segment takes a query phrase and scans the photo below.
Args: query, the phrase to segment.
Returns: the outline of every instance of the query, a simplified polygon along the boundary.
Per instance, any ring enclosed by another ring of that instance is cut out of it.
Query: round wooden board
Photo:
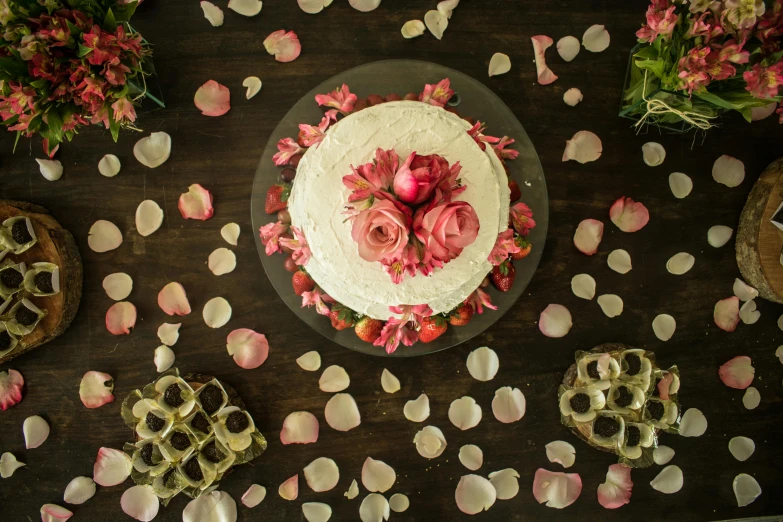
[[[81,258],[73,236],[52,217],[45,208],[30,203],[0,199],[0,222],[15,216],[25,216],[31,219],[38,242],[31,248],[20,255],[8,254],[5,259],[10,259],[16,262],[25,262],[29,267],[32,263],[46,261],[60,266],[61,282],[61,292],[53,296],[45,297],[29,297],[32,302],[47,313],[32,333],[23,337],[17,347],[11,352],[0,358],[0,363],[10,360],[32,349],[47,343],[63,333],[71,323],[77,312],[82,292],[83,272]]]
[[[783,267],[780,263],[781,248],[783,247],[783,233],[770,222],[770,218],[783,200],[783,158],[779,158],[768,166],[753,186],[741,215],[736,240],[736,256],[739,269],[748,284],[759,290],[760,297],[778,303],[783,303]]]

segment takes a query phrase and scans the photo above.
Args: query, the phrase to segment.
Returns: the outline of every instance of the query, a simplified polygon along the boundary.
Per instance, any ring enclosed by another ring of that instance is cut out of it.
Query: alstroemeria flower
[[[515,244],[514,237],[514,230],[510,228],[499,234],[497,238],[496,243],[492,249],[488,257],[488,261],[494,266],[498,266],[501,264],[512,254],[521,251],[520,247]]]
[[[319,94],[315,96],[315,101],[321,106],[333,107],[343,114],[348,114],[353,111],[354,106],[357,100],[357,96],[351,93],[347,85],[343,84],[341,88],[338,88],[334,91],[328,94]]]
[[[467,131],[470,136],[473,137],[474,141],[480,146],[481,150],[485,150],[485,143],[496,144],[502,140],[500,138],[489,136],[484,135],[483,132],[485,128],[485,124],[479,121],[477,121],[472,128]]]
[[[304,235],[297,227],[291,226],[290,228],[295,238],[289,238],[281,237],[278,242],[283,246],[293,250],[292,257],[296,265],[305,266],[309,260],[312,254]]]
[[[316,287],[311,291],[302,293],[302,308],[307,307],[316,306],[316,312],[321,315],[329,316],[330,310],[324,299],[329,297],[321,291],[320,288]]]
[[[522,202],[518,202],[509,209],[509,219],[514,229],[519,235],[524,237],[528,235],[530,229],[534,228],[537,225],[533,219],[533,212],[527,205]]]
[[[709,84],[710,78],[706,71],[681,71],[678,76],[682,81],[682,89],[686,89],[690,95],[694,91],[700,91]]]
[[[421,320],[425,317],[432,315],[432,311],[427,304],[421,305],[404,305],[397,307],[389,307],[389,310],[396,314],[401,314],[400,318],[393,317],[388,320],[383,328],[379,337],[373,344],[376,346],[385,346],[386,352],[390,354],[397,350],[400,342],[407,346],[413,345],[418,339],[418,330]]]
[[[663,36],[666,41],[670,39],[678,21],[678,17],[675,13],[676,6],[673,5],[664,11],[656,9],[655,5],[651,4],[648,8],[646,15],[647,25],[637,31],[636,35],[641,41],[654,42],[659,36]]]
[[[493,305],[490,297],[483,289],[479,287],[465,300],[465,303],[473,307],[475,313],[482,314],[483,312],[483,306],[497,311],[497,306]]]
[[[506,149],[506,147],[514,143],[516,141],[507,136],[503,136],[493,147],[496,154],[500,159],[506,159],[513,160],[517,158],[519,154],[519,151],[512,149]]]
[[[136,113],[132,103],[127,97],[123,97],[114,102],[111,106],[113,110],[113,116],[114,120],[121,123],[126,122],[134,122],[136,118]]]
[[[706,69],[712,80],[721,81],[732,77],[736,75],[736,69],[727,61],[720,61],[714,53],[708,57]]]
[[[265,253],[269,256],[277,252],[282,252],[279,242],[280,236],[288,231],[289,226],[279,221],[277,222],[273,222],[263,226],[260,229],[260,237],[265,247]]]
[[[406,272],[410,276],[414,276],[417,272],[419,261],[418,257],[416,253],[416,248],[412,245],[408,244],[405,248],[400,256],[382,259],[382,262],[385,272],[389,275],[393,283],[397,284],[401,283]]]
[[[274,155],[273,158],[275,165],[280,166],[288,164],[291,158],[297,154],[304,152],[305,149],[301,148],[296,141],[291,138],[285,138],[278,141],[277,147],[279,152]]]
[[[452,96],[453,96],[454,92],[450,87],[450,81],[447,77],[436,84],[425,84],[424,90],[419,96],[419,101],[443,108]]]
[[[718,56],[719,60],[723,61],[727,60],[736,64],[743,64],[748,62],[750,53],[743,49],[745,41],[739,44],[733,39],[727,41],[720,47],[716,47],[718,50]]]
[[[747,82],[746,90],[756,98],[765,99],[773,98],[778,95],[779,86],[783,85],[783,59],[775,64],[766,68],[758,63],[753,65],[753,69],[743,72],[743,79]]]
[[[763,0],[725,0],[725,14],[726,20],[739,29],[752,27],[757,23],[757,18],[763,15],[766,8]]]
[[[689,19],[689,27],[686,33],[686,37],[693,38],[701,36],[705,36],[710,34],[711,25],[704,21],[708,14],[709,13],[705,13],[697,18],[693,18]]]
[[[311,147],[319,144],[324,139],[326,135],[325,133],[332,121],[336,121],[337,109],[333,109],[326,112],[325,115],[318,126],[314,126],[305,124],[299,124],[300,134],[300,138],[306,147]]]

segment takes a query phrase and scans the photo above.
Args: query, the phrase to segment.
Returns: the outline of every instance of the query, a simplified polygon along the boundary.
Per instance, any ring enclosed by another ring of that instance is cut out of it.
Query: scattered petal
[[[755,369],[752,365],[751,357],[745,356],[737,356],[728,361],[719,368],[719,375],[721,380],[726,386],[737,389],[746,389],[752,383],[755,373]]]
[[[98,220],[91,227],[88,234],[88,244],[91,250],[95,252],[101,253],[113,250],[119,247],[123,241],[122,234],[115,224],[105,220]]]
[[[548,460],[553,463],[559,463],[565,468],[570,468],[575,463],[575,448],[568,442],[558,440],[548,443],[545,447]]]
[[[755,501],[756,498],[761,495],[762,491],[757,481],[751,476],[747,474],[741,473],[734,478],[732,486],[737,501],[738,507],[743,507],[748,505]]]
[[[81,381],[79,391],[80,398],[85,407],[92,409],[97,408],[106,404],[113,402],[115,398],[113,394],[114,385],[113,378],[107,373],[95,371],[87,371],[84,375]]]
[[[361,416],[355,400],[350,394],[342,393],[337,393],[326,403],[324,414],[327,424],[334,429],[338,431],[348,431],[360,425],[361,421]]]
[[[717,302],[714,308],[714,321],[717,326],[723,330],[729,332],[733,332],[736,328],[739,322],[739,299],[735,296],[730,297]]]
[[[573,240],[574,244],[579,251],[587,255],[594,255],[597,251],[599,245],[602,239],[604,227],[602,222],[592,219],[585,219],[578,224]]]
[[[778,107],[778,103],[773,102],[761,107],[751,107],[751,121],[759,121],[765,119],[774,113]]]
[[[756,388],[751,386],[747,388],[742,400],[744,407],[749,410],[755,409],[760,403],[761,398],[759,392]]]
[[[488,347],[481,347],[469,353],[467,360],[467,369],[471,376],[478,381],[485,382],[492,380],[499,370],[499,359],[496,352]]]
[[[339,470],[333,459],[322,457],[313,461],[304,468],[304,473],[307,484],[314,492],[323,492],[328,491],[334,488],[339,480]]]
[[[602,151],[602,143],[600,139],[597,135],[590,131],[583,130],[576,133],[571,139],[566,141],[566,146],[562,157],[562,161],[574,160],[582,164],[594,161],[600,158]]]
[[[737,159],[727,155],[721,155],[715,162],[713,166],[712,173],[713,179],[717,182],[731,188],[735,187],[741,184],[745,176],[745,167],[743,162]]]
[[[430,10],[425,13],[424,20],[426,27],[436,39],[441,40],[448,25],[448,17],[436,10]]]
[[[226,344],[228,353],[232,356],[237,365],[245,369],[254,369],[262,365],[267,359],[269,351],[269,345],[266,336],[250,329],[243,328],[232,331],[227,337]]]
[[[572,107],[578,104],[583,101],[583,95],[580,89],[576,88],[570,88],[564,93],[563,98],[564,103]]]
[[[744,324],[755,324],[759,319],[761,314],[757,309],[756,304],[754,300],[749,300],[742,305],[739,312],[739,316],[741,320]]]
[[[115,486],[125,481],[130,475],[132,468],[132,462],[130,456],[123,452],[112,448],[102,447],[99,450],[93,471],[93,480],[98,484],[105,487]]]
[[[564,337],[570,330],[573,324],[571,315],[567,308],[558,304],[549,304],[546,308],[540,315],[539,322],[539,329],[546,337],[559,338]]]
[[[357,497],[359,493],[359,490],[358,485],[356,480],[354,479],[351,483],[348,490],[344,493],[344,496],[350,500],[351,500]]]
[[[200,87],[199,87],[194,96],[194,103],[204,116],[221,116],[227,113],[230,109],[230,92],[227,87],[213,80],[209,80]],[[229,2],[229,8],[231,8],[231,2]],[[252,0],[243,0],[246,1],[254,1]]]
[[[117,175],[121,169],[121,164],[119,159],[116,155],[110,154],[105,154],[99,162],[98,169],[100,174],[106,177],[113,177]]]
[[[170,369],[175,360],[175,354],[168,345],[161,345],[154,350],[154,362],[157,372],[160,373]]]
[[[9,452],[4,452],[0,458],[0,478],[6,479],[12,476],[17,469],[26,465],[25,463],[19,462],[13,454]]]
[[[244,79],[242,84],[246,89],[246,99],[251,99],[261,90],[262,86],[262,82],[257,76],[251,76]],[[313,0],[317,2],[321,2],[325,0]],[[302,1],[300,0],[300,6]],[[237,243],[231,243],[235,245]]]
[[[734,458],[741,462],[745,461],[752,456],[755,451],[755,444],[752,439],[742,436],[734,437],[729,441],[728,447],[730,452]]]
[[[710,228],[707,234],[708,243],[715,248],[719,248],[727,244],[733,234],[733,229],[726,226],[718,225]]]
[[[582,487],[581,477],[575,473],[551,472],[540,467],[535,474],[533,486],[533,494],[536,500],[540,503],[546,503],[547,507],[562,509],[572,504],[577,500],[581,493]]]
[[[262,0],[229,0],[228,8],[243,16],[250,17],[255,16],[260,13],[262,6]]]
[[[492,403],[492,408],[493,414],[498,421],[502,423],[511,423],[519,421],[525,415],[526,405],[526,401],[522,392],[517,388],[513,388],[506,386],[496,390]]]
[[[422,393],[417,399],[407,401],[403,409],[403,411],[405,418],[413,422],[423,422],[430,416],[430,409],[428,396]]]
[[[588,28],[585,32],[582,38],[582,44],[585,48],[587,50],[595,53],[604,51],[610,45],[610,35],[603,25],[596,24]]]
[[[556,46],[558,53],[564,61],[571,62],[578,54],[581,48],[579,40],[572,36],[566,36],[557,41]]]
[[[319,432],[319,423],[316,417],[311,413],[304,411],[298,411],[290,414],[285,418],[280,435],[281,442],[285,445],[292,444],[308,444],[317,442]]]
[[[402,36],[407,39],[411,39],[420,36],[424,33],[425,29],[425,24],[420,20],[410,20],[405,23],[402,28],[401,31]]]
[[[302,508],[303,514],[307,522],[326,522],[331,518],[332,510],[330,506],[324,503],[310,502],[302,503]]]
[[[60,160],[35,159],[39,166],[40,171],[44,178],[50,181],[56,181],[63,175],[63,167]]]
[[[221,228],[221,235],[224,240],[228,243],[233,246],[237,246],[238,240],[240,233],[240,226],[235,223],[228,223]]]
[[[295,32],[291,31],[286,32],[284,29],[273,32],[265,39],[263,43],[266,50],[270,55],[274,55],[276,61],[284,63],[290,62],[296,59],[301,54],[301,44]]]
[[[675,454],[675,450],[667,446],[661,445],[653,450],[653,459],[656,465],[664,465],[672,460]]]
[[[441,455],[446,449],[447,443],[441,430],[434,426],[426,426],[416,434],[413,441],[419,454],[423,457],[429,459],[434,459]]]
[[[497,496],[495,488],[490,481],[483,477],[473,474],[462,476],[456,489],[455,496],[456,504],[460,511],[469,515],[474,515],[487,510],[495,503]]]
[[[159,499],[155,494],[151,485],[135,485],[124,492],[121,498],[121,506],[124,513],[133,518],[142,522],[148,522],[152,520],[157,516],[160,505]]]
[[[102,285],[107,295],[112,299],[116,301],[122,301],[130,295],[133,287],[133,280],[127,273],[113,273],[104,278]]]
[[[708,425],[706,418],[700,410],[695,408],[689,408],[683,415],[680,422],[679,431],[679,435],[687,437],[699,437],[705,433]]]
[[[655,167],[661,165],[664,161],[666,156],[666,152],[664,148],[660,143],[654,142],[648,142],[643,145],[642,144],[643,160],[645,164],[651,167]]]
[[[236,256],[231,250],[222,247],[213,251],[208,258],[208,267],[214,275],[218,276],[233,272],[236,267]]]
[[[135,157],[141,164],[150,168],[155,168],[161,165],[168,160],[171,151],[172,141],[170,135],[164,132],[153,132],[147,137],[140,139],[135,145],[133,151]]]
[[[592,300],[595,295],[596,287],[596,283],[594,278],[588,274],[578,274],[571,279],[571,289],[575,296],[587,300]]]
[[[441,0],[437,5],[437,10],[446,16],[450,19],[452,15],[453,11],[459,4],[460,0]]]
[[[622,299],[618,296],[614,294],[603,294],[597,298],[597,302],[606,316],[610,318],[616,317],[622,314],[624,306]]]
[[[621,197],[612,204],[609,212],[611,221],[622,231],[630,233],[635,232],[643,228],[649,221],[649,211],[643,204],[626,197]]]
[[[386,369],[384,367],[381,377],[381,381],[382,389],[387,393],[391,394],[395,393],[401,389],[401,385],[399,379]]]
[[[355,9],[362,12],[368,12],[372,11],[377,8],[380,4],[382,0],[349,0],[349,4]]]
[[[237,522],[237,506],[235,501],[228,493],[220,491],[212,491],[204,494],[189,502],[182,514],[182,522]]]
[[[361,522],[379,522],[388,521],[390,514],[390,507],[388,502],[383,495],[376,493],[371,493],[362,500],[359,510],[359,514]]]
[[[252,484],[244,494],[241,498],[241,502],[248,508],[253,508],[260,504],[264,500],[266,496],[266,488],[257,484]]]
[[[656,316],[652,323],[653,332],[658,339],[662,341],[667,341],[671,339],[676,329],[676,321],[671,315],[665,314],[661,314]]]
[[[321,366],[321,359],[320,354],[316,351],[311,351],[304,354],[296,359],[297,364],[303,369],[307,371],[317,371]]]
[[[746,302],[754,299],[759,296],[758,290],[746,284],[745,282],[738,278],[736,278],[734,283],[733,288],[734,295],[738,297],[740,301]]]
[[[508,468],[500,471],[493,472],[488,475],[490,482],[496,490],[496,496],[498,500],[507,500],[513,498],[519,493],[519,487],[518,480],[520,476],[517,471],[511,468]]]
[[[629,503],[632,491],[633,485],[631,477],[631,468],[625,466],[621,464],[614,464],[609,466],[605,482],[598,486],[597,494],[599,503],[605,508],[610,509],[617,509]]]
[[[499,53],[495,53],[490,60],[488,72],[489,77],[500,75],[504,74],[510,71],[511,67],[511,63],[510,59],[507,54]]]
[[[298,492],[299,488],[298,483],[298,473],[284,482],[280,485],[278,490],[279,496],[285,500],[289,500],[290,501],[295,500],[298,496]]]
[[[21,374],[17,370],[10,369],[7,371],[0,371],[0,409],[4,411],[15,405],[22,400],[22,389],[24,384],[24,380]]]
[[[620,249],[615,249],[608,255],[607,262],[609,268],[621,274],[627,274],[632,268],[632,264],[630,255],[626,250]]]
[[[188,219],[206,220],[212,217],[214,213],[212,194],[199,184],[193,184],[188,187],[188,192],[181,194],[178,203],[178,208],[183,218]]]
[[[129,334],[131,330],[135,325],[137,317],[137,312],[135,306],[131,303],[126,301],[122,301],[116,303],[109,308],[105,318],[105,322],[107,330],[114,335],[120,335]]]
[[[332,3],[332,0],[297,0],[299,6],[301,10],[308,14],[316,14],[321,12],[324,8]]]
[[[172,324],[170,323],[164,323],[157,329],[157,335],[159,339],[164,345],[169,346],[173,346],[178,341],[179,335],[179,330],[181,326],[181,323]]]
[[[691,178],[686,174],[679,172],[674,172],[669,175],[669,186],[673,195],[678,199],[682,199],[688,196],[691,192],[693,188],[693,183]]]
[[[680,252],[671,257],[667,262],[666,267],[668,272],[675,275],[682,275],[688,272],[693,266],[695,262],[695,258],[691,254],[684,252]]]
[[[44,504],[40,510],[41,518],[42,522],[64,522],[71,518],[73,514],[70,510],[54,504]]]
[[[448,411],[448,416],[453,425],[462,430],[466,430],[477,426],[482,417],[482,412],[480,407],[473,398],[466,396],[459,399],[454,400],[451,404]]]
[[[200,2],[200,3],[205,19],[207,19],[213,27],[218,27],[223,25],[224,21],[224,15],[223,11],[219,7],[208,1],[204,0]]]
[[[202,314],[205,324],[211,328],[219,328],[225,325],[230,320],[232,313],[232,309],[227,300],[222,297],[216,297],[209,300],[204,306]]]
[[[375,492],[384,493],[393,487],[396,480],[396,474],[393,468],[384,462],[367,457],[363,465],[361,476],[362,483],[367,490],[371,492]]]
[[[350,384],[350,380],[349,376],[344,368],[333,364],[325,369],[319,381],[319,390],[330,393],[339,392],[345,390]]]
[[[67,503],[77,505],[84,503],[95,495],[96,489],[95,481],[88,477],[81,476],[73,479],[67,486],[64,493],[64,501]]]
[[[159,229],[163,222],[164,214],[160,206],[154,200],[144,200],[137,208],[135,218],[137,231],[140,235],[145,237],[150,235]]]
[[[546,50],[553,44],[553,40],[549,37],[544,35],[531,36],[532,45],[533,45],[537,76],[537,80],[540,85],[549,85],[558,79],[558,76],[553,73],[546,63],[545,56]],[[565,156],[563,161],[566,161]]]
[[[397,513],[401,513],[406,511],[409,508],[410,504],[409,498],[405,494],[396,493],[389,498],[389,503],[391,510]]]
[[[667,494],[679,492],[683,485],[683,474],[681,469],[675,465],[669,465],[662,470],[653,480],[650,484],[657,491]]]
[[[483,464],[483,451],[477,446],[471,444],[469,445],[463,445],[460,449],[458,457],[461,463],[468,469],[472,471],[478,470]]]
[[[775,352],[775,356],[778,358],[782,365],[783,363],[783,346],[779,346],[776,350]]]

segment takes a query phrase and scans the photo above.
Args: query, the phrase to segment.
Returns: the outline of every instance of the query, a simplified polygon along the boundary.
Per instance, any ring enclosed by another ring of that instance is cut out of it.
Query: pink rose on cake
[[[359,213],[354,219],[351,232],[353,240],[357,242],[360,257],[367,261],[380,261],[384,259],[401,255],[409,240],[408,227],[408,217],[396,207],[394,203],[388,200],[376,200],[371,207]]]
[[[454,259],[461,253],[463,249],[475,241],[480,227],[478,217],[471,205],[463,201],[457,201],[437,206],[428,211],[419,208],[414,219],[414,230],[416,236],[433,256],[443,261]]]

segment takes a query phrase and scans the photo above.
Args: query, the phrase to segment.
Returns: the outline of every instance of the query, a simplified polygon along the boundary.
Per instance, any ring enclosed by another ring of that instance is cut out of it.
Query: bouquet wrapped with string
[[[783,124],[783,108],[778,108],[783,90],[783,0],[652,0],[646,14],[646,23],[636,33],[639,43],[632,53],[621,115],[637,119],[637,124],[654,123],[684,131],[694,127],[705,130],[715,125],[715,119],[724,111],[738,111],[749,121],[766,117],[777,111]]]
[[[71,140],[81,126],[92,124],[104,125],[116,140],[121,127],[132,128],[136,117],[135,107],[146,94],[144,64],[151,54],[149,47],[127,23],[140,2],[117,0],[0,0],[0,120],[8,130],[27,137],[38,134],[43,137],[45,154],[52,156],[62,141]]]

